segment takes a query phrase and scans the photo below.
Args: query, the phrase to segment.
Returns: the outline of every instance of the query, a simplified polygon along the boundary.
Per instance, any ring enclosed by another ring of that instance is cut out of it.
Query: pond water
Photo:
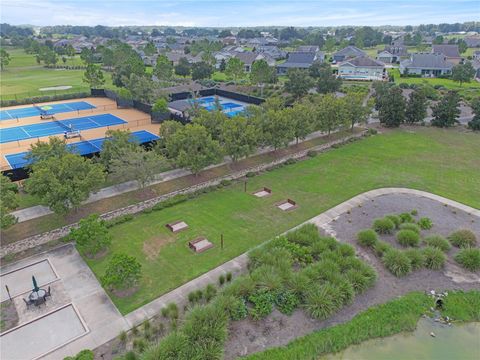
[[[340,353],[327,355],[320,359],[325,360],[436,360],[475,360],[480,359],[480,322],[449,326],[434,322],[432,319],[421,319],[419,322],[415,331],[411,333],[403,333],[387,338],[370,340],[360,344],[352,346]],[[434,338],[429,334],[433,332],[435,336]]]

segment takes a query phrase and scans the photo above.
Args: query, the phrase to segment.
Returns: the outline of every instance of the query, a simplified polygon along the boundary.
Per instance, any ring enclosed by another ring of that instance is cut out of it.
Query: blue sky
[[[191,0],[129,0],[0,0],[0,21],[14,24],[53,25],[57,24],[122,26],[129,25],[216,26],[268,26],[272,25],[289,26],[384,25],[415,25],[423,23],[450,23],[480,20],[480,0],[399,0],[395,1],[385,0],[312,0],[306,1],[284,0],[213,0],[209,1]]]

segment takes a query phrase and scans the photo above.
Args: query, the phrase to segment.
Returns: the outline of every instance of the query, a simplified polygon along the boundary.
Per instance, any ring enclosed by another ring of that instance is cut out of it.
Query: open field
[[[249,179],[247,193],[243,193],[243,184],[239,183],[161,211],[141,215],[129,222],[111,228],[114,240],[111,253],[101,260],[86,260],[99,278],[103,273],[112,253],[124,252],[133,255],[142,263],[143,275],[139,290],[131,297],[119,298],[112,295],[112,299],[122,313],[127,313],[164,293],[296,225],[357,194],[374,188],[393,186],[415,188],[435,193],[480,209],[480,151],[477,134],[427,128],[417,128],[413,131],[404,129],[392,131],[360,141],[296,164],[287,166]],[[202,254],[194,254],[188,249],[187,242],[199,236],[206,236],[216,247]],[[290,212],[281,212],[274,204],[289,197],[298,203],[298,209]],[[174,235],[164,225],[181,219],[189,225],[189,229]],[[266,185],[274,191],[271,197],[259,199],[248,193]],[[225,241],[225,250],[220,250],[220,237],[223,233]]]
[[[11,58],[10,63],[1,74],[1,86],[0,91],[2,100],[20,99],[33,96],[50,95],[69,93],[88,92],[90,87],[82,81],[84,70],[48,69],[43,66],[36,64],[35,55],[25,53],[24,49],[12,48],[7,48]],[[73,59],[68,58],[65,65],[70,66],[84,65],[77,54]],[[40,91],[39,88],[52,87],[57,86],[73,86],[70,89],[58,91]],[[106,81],[106,86],[112,87],[110,74],[104,73]],[[58,65],[64,65],[60,57]]]

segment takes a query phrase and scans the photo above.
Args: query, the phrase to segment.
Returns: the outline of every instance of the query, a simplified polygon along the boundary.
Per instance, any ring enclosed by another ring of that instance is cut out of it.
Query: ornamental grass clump
[[[417,223],[420,228],[424,230],[428,230],[432,228],[433,227],[433,223],[431,219],[427,217],[423,217],[419,219]]]
[[[313,318],[322,319],[326,319],[341,307],[340,290],[332,284],[326,283],[322,285],[313,285],[306,295],[305,304],[304,306],[306,310]]]
[[[429,269],[434,270],[440,270],[444,265],[446,258],[445,254],[439,249],[438,248],[430,247],[431,246],[424,248],[422,251],[424,259],[424,266]]]
[[[399,228],[401,221],[400,219],[397,215],[391,214],[387,215],[384,217],[387,218],[391,220],[395,225],[395,228]]]
[[[411,263],[409,257],[403,252],[399,250],[394,249],[390,249],[390,250],[386,252],[382,259],[385,266],[392,274],[398,277],[404,276],[410,273],[412,269]]]
[[[384,217],[386,218],[378,218],[374,220],[373,225],[373,229],[379,234],[391,234],[395,228],[395,225],[393,221],[388,218]]]
[[[451,248],[451,246],[447,239],[440,235],[430,235],[424,238],[424,243],[428,246],[440,249],[444,252],[448,252]]]
[[[475,234],[471,231],[466,229],[463,229],[456,231],[449,235],[448,239],[452,245],[460,248],[473,247],[476,245],[476,238]]]
[[[357,241],[360,246],[370,248],[374,247],[378,240],[378,238],[377,234],[374,230],[370,229],[365,229],[358,232],[357,237]]]
[[[412,270],[417,270],[423,267],[424,265],[424,257],[422,251],[419,249],[408,249],[403,253],[409,258],[411,265]]]
[[[396,235],[396,236],[398,243],[405,247],[416,247],[420,244],[420,239],[419,234],[412,230],[408,230],[404,229],[406,230],[400,230]]]
[[[413,231],[418,234],[420,234],[421,230],[419,226],[417,224],[411,223],[404,223],[399,226],[400,231],[401,230],[409,230]]]
[[[455,261],[463,267],[468,270],[473,272],[480,270],[480,249],[476,248],[462,248],[455,256]]]

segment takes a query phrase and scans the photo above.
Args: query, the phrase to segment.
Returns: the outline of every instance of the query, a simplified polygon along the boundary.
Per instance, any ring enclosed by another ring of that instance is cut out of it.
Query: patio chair
[[[47,291],[45,297],[51,297],[51,287],[49,286]]]
[[[40,297],[35,300],[35,305],[37,306],[41,306],[39,305],[45,304],[46,306],[46,300],[45,296],[41,296],[43,297]]]
[[[25,303],[28,309],[32,304],[33,303],[29,300],[31,299],[27,300],[24,298],[22,298]]]

